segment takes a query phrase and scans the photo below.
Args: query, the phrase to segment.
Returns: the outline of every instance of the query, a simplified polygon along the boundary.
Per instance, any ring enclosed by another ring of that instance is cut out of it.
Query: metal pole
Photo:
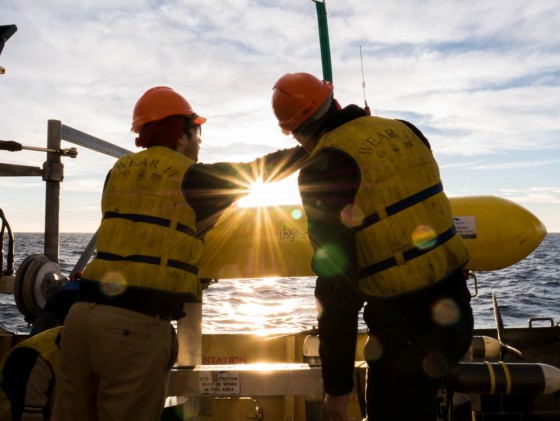
[[[327,16],[325,1],[313,0],[315,2],[318,22],[321,55],[323,72],[323,79],[328,81],[333,82],[332,68],[331,61]]]
[[[177,335],[179,343],[179,348],[178,352],[177,365],[183,367],[193,367],[202,364],[202,303],[193,302],[184,304],[184,310],[187,316],[177,321]]]
[[[59,224],[60,202],[60,183],[62,180],[62,166],[60,154],[55,152],[47,152],[47,160],[44,164],[43,171],[44,169],[43,178],[46,183],[45,233],[44,244],[44,253],[47,258],[58,264],[59,260]],[[57,151],[61,149],[61,121],[55,120],[48,120],[47,148]]]

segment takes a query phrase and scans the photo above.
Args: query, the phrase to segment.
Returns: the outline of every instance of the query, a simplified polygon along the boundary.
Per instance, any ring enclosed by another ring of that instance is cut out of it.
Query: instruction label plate
[[[240,395],[240,376],[239,371],[206,371],[198,373],[198,390],[200,395],[225,396],[236,396]]]
[[[455,226],[457,231],[461,236],[462,238],[467,239],[477,239],[476,221],[474,216],[453,216],[453,222]]]

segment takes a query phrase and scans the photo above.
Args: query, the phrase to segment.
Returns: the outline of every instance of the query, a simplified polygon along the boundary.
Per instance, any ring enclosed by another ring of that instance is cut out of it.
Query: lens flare
[[[348,227],[356,227],[361,225],[363,221],[364,217],[364,213],[361,208],[357,205],[347,205],[341,212],[340,216],[342,223]]]
[[[300,209],[293,209],[290,214],[291,216],[294,220],[298,220],[302,218],[303,216],[303,214]]]
[[[436,234],[432,227],[425,225],[419,225],[415,230],[412,235],[412,239],[413,243],[417,248],[424,249],[429,249],[434,247]]]
[[[345,257],[345,253],[337,246],[333,245],[325,245],[317,251],[314,257],[314,267],[317,268],[317,275],[322,276],[332,276],[343,273],[345,270],[347,265],[347,261]]]
[[[433,321],[440,326],[449,326],[457,323],[460,318],[461,312],[458,306],[454,300],[448,298],[444,298],[435,302],[433,306],[432,305],[431,316]]]
[[[447,364],[445,360],[441,354],[436,352],[431,352],[423,359],[423,371],[430,377],[434,378],[442,376],[446,372],[448,368]]]
[[[126,281],[120,272],[108,272],[103,278],[101,284],[101,288],[103,293],[109,297],[113,297],[122,294],[126,289]]]

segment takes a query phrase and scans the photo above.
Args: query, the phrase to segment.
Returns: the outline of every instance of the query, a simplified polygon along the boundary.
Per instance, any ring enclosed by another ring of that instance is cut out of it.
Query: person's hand
[[[334,396],[327,394],[325,394],[324,402],[327,412],[330,421],[350,421],[350,420],[347,414],[347,408],[349,400],[349,395]]]

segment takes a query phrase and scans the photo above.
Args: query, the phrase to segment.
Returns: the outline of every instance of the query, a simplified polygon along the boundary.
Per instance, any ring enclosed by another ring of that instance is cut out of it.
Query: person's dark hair
[[[172,116],[162,119],[147,123],[139,128],[139,135],[136,139],[136,145],[140,147],[147,148],[154,146],[165,146],[171,148],[175,148],[179,137],[180,137],[184,127],[183,116]]]
[[[195,114],[191,116],[170,116],[163,119],[147,123],[140,127],[139,131],[139,135],[136,139],[136,146],[147,148],[154,146],[165,146],[175,150],[178,140],[181,136],[181,134],[185,134],[189,137],[192,136],[193,129],[196,129],[200,135],[201,126],[193,121],[199,116]]]
[[[182,131],[186,136],[190,137],[194,129],[197,132],[199,136],[201,135],[201,131],[202,125],[194,123],[195,119],[198,117],[195,113],[194,115],[187,117],[183,117],[183,127]]]
[[[292,134],[305,137],[317,139],[325,132],[329,130],[330,126],[330,121],[332,121],[335,115],[339,109],[337,102],[333,100],[330,105],[326,112],[318,119],[314,121],[308,121],[304,123],[300,126],[293,130]]]

